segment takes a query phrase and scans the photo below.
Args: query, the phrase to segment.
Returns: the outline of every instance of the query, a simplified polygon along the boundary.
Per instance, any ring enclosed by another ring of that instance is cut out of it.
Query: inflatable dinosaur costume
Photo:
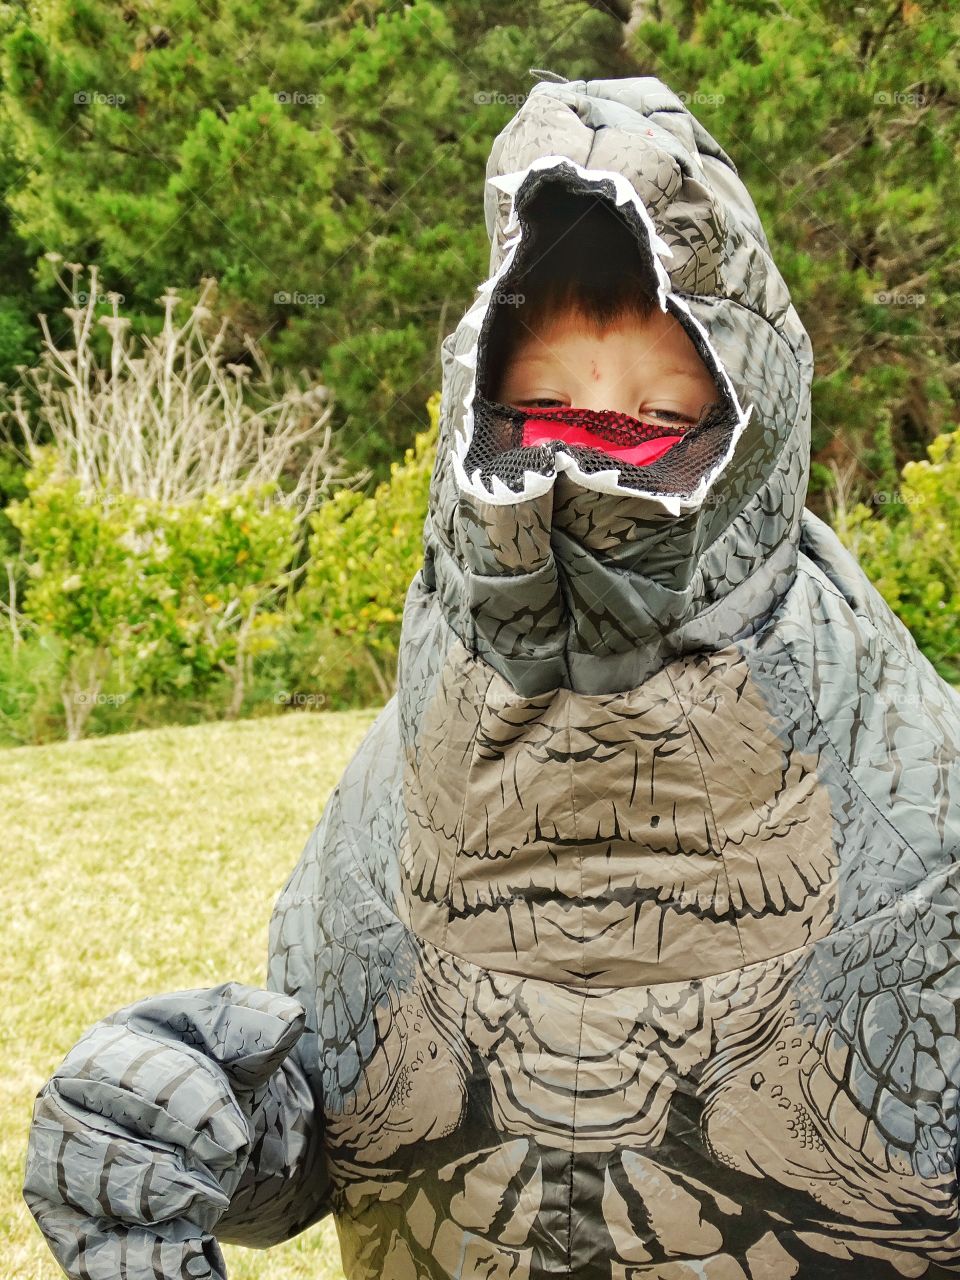
[[[444,346],[441,430],[424,535],[425,559],[405,598],[397,692],[377,717],[328,802],[271,916],[268,990],[235,983],[138,1000],[89,1029],[37,1095],[22,1194],[62,1267],[75,1280],[224,1277],[219,1240],[266,1248],[334,1214],[348,1280],[768,1280],[942,1276],[960,1272],[958,1125],[960,954],[960,696],[942,681],[830,529],[806,509],[812,352],[746,190],[728,156],[664,83],[643,79],[538,83],[492,147],[484,195],[492,273]],[[630,221],[659,304],[680,321],[716,380],[724,412],[648,467],[616,466],[601,450],[554,441],[523,448],[484,395],[484,344],[502,295],[522,261],[531,203],[553,183],[604,196]]]

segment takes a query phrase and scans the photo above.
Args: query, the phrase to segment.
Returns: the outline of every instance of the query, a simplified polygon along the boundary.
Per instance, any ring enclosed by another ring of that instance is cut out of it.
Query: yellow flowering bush
[[[885,507],[885,514],[876,516],[868,505],[859,502],[846,511],[842,506],[833,521],[839,537],[857,558],[885,600],[912,633],[922,651],[942,676],[954,682],[960,681],[960,428],[938,435],[927,447],[928,459],[907,462],[902,469],[900,487]]]
[[[438,435],[439,392],[428,401],[429,429],[416,435],[414,446],[406,450],[403,462],[391,464],[391,476],[369,497],[352,490],[340,490],[310,516],[309,565],[298,599],[303,615],[325,625],[334,636],[355,640],[355,657],[374,668],[382,694],[389,697],[394,683],[403,605],[410,582],[423,563],[422,535]]]

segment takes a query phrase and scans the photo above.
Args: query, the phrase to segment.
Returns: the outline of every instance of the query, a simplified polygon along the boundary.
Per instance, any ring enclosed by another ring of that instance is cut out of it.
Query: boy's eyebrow
[[[695,369],[690,366],[671,366],[666,369],[660,371],[669,374],[676,374],[686,376],[697,376],[699,373],[699,369]],[[707,372],[710,372],[708,368]]]
[[[545,344],[548,350],[542,351],[532,349],[514,357],[512,363],[514,367],[528,363],[544,362],[555,358],[553,351],[549,349],[549,344]],[[694,377],[698,375],[700,370],[689,365],[685,366],[671,365],[664,369],[658,369],[658,373]]]

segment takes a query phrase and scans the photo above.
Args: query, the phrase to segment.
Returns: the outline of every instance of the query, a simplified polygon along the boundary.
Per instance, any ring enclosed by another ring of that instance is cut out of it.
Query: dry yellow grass
[[[377,714],[374,710],[337,713],[297,712],[274,718],[145,731],[80,742],[0,750],[0,780],[5,802],[5,867],[2,974],[7,1009],[2,1024],[3,1073],[0,1079],[0,1175],[4,1192],[0,1223],[0,1272],[5,1280],[62,1280],[62,1274],[21,1198],[23,1165],[34,1096],[79,1036],[99,1018],[146,995],[217,984],[233,979],[262,987],[266,980],[267,928],[272,907],[349,759]],[[334,1222],[329,1217],[295,1239],[266,1252],[224,1245],[229,1280],[343,1280]]]

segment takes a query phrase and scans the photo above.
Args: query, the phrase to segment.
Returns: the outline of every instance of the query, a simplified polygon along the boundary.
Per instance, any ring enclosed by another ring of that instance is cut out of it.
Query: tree
[[[860,481],[881,497],[895,487],[899,466],[923,455],[926,444],[955,419],[960,387],[960,313],[955,246],[960,235],[960,169],[958,157],[960,73],[954,52],[960,32],[960,9],[955,2],[945,5],[871,0],[853,7],[830,0],[697,0],[664,0],[645,6],[629,37],[633,55],[680,93],[733,159],[758,208],[774,254],[813,342],[817,372],[813,397],[813,469],[810,504],[816,506],[830,482],[829,462],[856,457]]]
[[[84,288],[80,264],[68,264],[72,279],[57,278],[68,295],[72,344],[61,348],[42,315],[45,342],[41,362],[25,374],[53,443],[41,445],[22,386],[0,392],[0,429],[30,464],[24,498],[8,505],[7,516],[22,537],[27,580],[24,617],[57,645],[61,656],[60,692],[69,738],[80,737],[108,678],[117,666],[136,689],[182,688],[222,671],[233,689],[226,714],[239,715],[255,655],[271,649],[284,617],[276,607],[297,575],[290,564],[306,538],[307,521],[335,483],[344,483],[342,460],[332,446],[327,388],[279,385],[254,341],[247,344],[259,373],[250,395],[243,395],[250,369],[223,360],[223,325],[211,340],[202,333],[214,281],[210,279],[182,325],[174,317],[180,300],[172,290],[162,296],[163,320],[157,337],[133,341],[117,295],[110,295],[111,316],[94,317],[99,285],[96,267]],[[92,333],[98,325],[109,335],[109,358],[101,364],[93,353]]]
[[[252,333],[276,367],[319,367],[334,390],[348,459],[382,477],[413,435],[437,375],[438,345],[486,274],[488,249],[482,213],[483,173],[490,145],[532,83],[528,68],[545,64],[568,76],[625,74],[621,23],[601,6],[570,0],[540,0],[532,4],[359,0],[348,4],[157,1],[148,7],[105,0],[50,0],[5,40],[6,106],[25,172],[8,199],[29,252],[40,261],[47,250],[100,266],[106,286],[119,292],[139,329],[153,325],[153,299],[171,282],[188,298],[207,274],[219,279],[219,309],[230,321],[236,359],[245,359],[240,333]]]

